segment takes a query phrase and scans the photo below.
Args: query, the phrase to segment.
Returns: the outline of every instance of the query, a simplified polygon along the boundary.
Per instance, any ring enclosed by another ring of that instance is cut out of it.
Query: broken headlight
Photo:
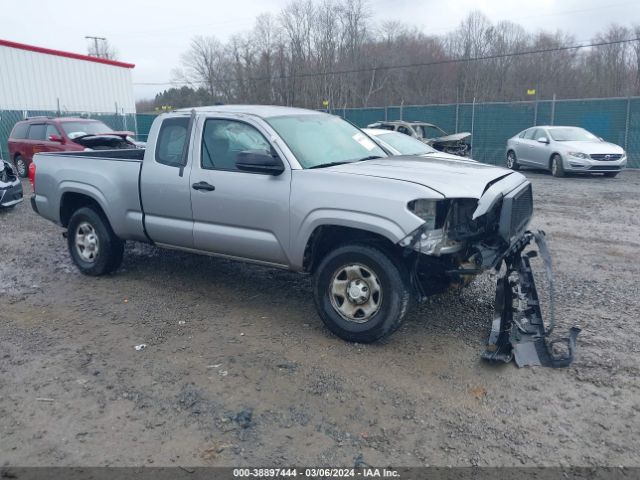
[[[408,209],[415,215],[422,219],[425,223],[425,227],[427,230],[431,230],[442,227],[446,214],[446,201],[426,199],[418,199],[412,201],[407,204]]]

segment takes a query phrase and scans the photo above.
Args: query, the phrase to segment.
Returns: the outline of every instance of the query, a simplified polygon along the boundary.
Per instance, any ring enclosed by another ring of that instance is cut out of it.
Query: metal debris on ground
[[[140,351],[146,348],[147,346],[147,344],[143,344],[145,343],[134,346],[134,347],[136,351]]]
[[[576,346],[576,339],[581,330],[578,326],[571,327],[568,337],[547,340],[555,327],[554,296],[551,256],[546,244],[544,232],[527,232],[523,238],[504,259],[505,271],[498,276],[496,288],[495,313],[487,348],[483,355],[483,359],[493,362],[510,362],[513,358],[519,367],[528,366],[542,366],[556,368],[567,367],[572,363]],[[550,304],[550,315],[549,328],[545,327],[533,274],[529,260],[537,256],[539,252],[542,258],[549,286]],[[524,252],[524,250],[534,239],[539,251]]]

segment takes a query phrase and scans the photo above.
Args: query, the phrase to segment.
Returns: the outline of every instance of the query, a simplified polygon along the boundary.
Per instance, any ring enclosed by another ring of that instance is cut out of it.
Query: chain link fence
[[[114,130],[119,131],[130,131],[136,133],[138,129],[137,124],[137,119],[135,114],[117,114],[113,112],[96,113],[78,112],[66,112],[60,113],[53,111],[42,111],[30,110],[26,111],[10,110],[0,110],[0,153],[2,158],[9,159],[8,146],[7,142],[10,134],[15,124],[19,121],[33,117],[80,117],[93,119],[102,121]]]

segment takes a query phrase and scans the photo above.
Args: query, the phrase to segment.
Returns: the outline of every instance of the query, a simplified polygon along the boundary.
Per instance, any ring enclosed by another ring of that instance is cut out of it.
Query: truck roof
[[[190,108],[185,108],[174,110],[177,112],[190,112],[194,110],[197,112],[214,112],[237,113],[252,115],[263,118],[293,115],[304,115],[323,114],[323,112],[312,110],[298,108],[269,105],[216,105],[212,106],[206,106]]]

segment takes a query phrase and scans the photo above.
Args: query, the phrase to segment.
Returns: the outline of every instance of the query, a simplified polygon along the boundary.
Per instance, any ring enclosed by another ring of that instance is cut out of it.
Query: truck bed
[[[139,179],[144,153],[144,149],[131,150],[115,150],[53,153],[41,153],[34,156],[37,174],[34,201],[38,213],[60,225],[65,223],[64,212],[61,206],[71,198],[80,199],[83,194],[96,200],[107,217],[114,231],[120,238],[125,239],[145,241],[142,210],[139,189]]]

